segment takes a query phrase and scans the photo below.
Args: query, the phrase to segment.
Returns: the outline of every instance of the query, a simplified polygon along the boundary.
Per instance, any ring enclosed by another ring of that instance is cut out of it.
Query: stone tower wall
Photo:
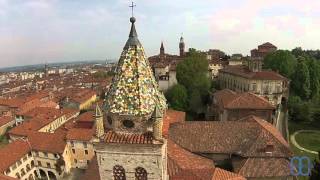
[[[113,167],[117,165],[122,166],[125,170],[127,180],[135,180],[135,169],[138,167],[142,167],[147,171],[148,175],[148,180],[167,180],[167,157],[166,153],[167,149],[167,145],[165,141],[163,144],[110,144],[100,143],[96,145],[96,150],[99,167],[100,178],[106,180],[113,180]]]

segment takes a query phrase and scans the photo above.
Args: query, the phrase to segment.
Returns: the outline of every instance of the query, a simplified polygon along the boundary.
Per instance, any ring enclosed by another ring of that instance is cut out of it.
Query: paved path
[[[294,132],[290,137],[290,139],[291,143],[299,149],[306,152],[313,154],[318,154],[318,152],[307,149],[300,146],[296,141],[295,136],[300,133],[307,132],[311,132],[320,133],[320,131],[312,130],[301,130]]]

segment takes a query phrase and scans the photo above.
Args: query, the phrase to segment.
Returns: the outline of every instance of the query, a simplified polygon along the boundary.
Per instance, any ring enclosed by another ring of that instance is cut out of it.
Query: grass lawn
[[[319,140],[320,142],[320,134],[315,134],[317,135],[311,134],[303,133],[301,137],[296,136],[296,141],[302,146],[307,148],[311,148],[310,147],[318,149],[320,146]],[[289,120],[289,133],[290,135],[299,130],[320,130],[320,126],[318,124],[312,123],[307,123],[303,122],[299,123],[293,122]],[[305,156],[309,157],[312,162],[313,162],[314,159],[318,157],[316,154],[311,154],[304,151],[302,151],[297,148],[290,143],[290,146],[296,156]],[[310,178],[308,177],[299,177],[299,180],[307,180]],[[318,138],[317,140],[315,142],[315,138]]]
[[[320,131],[319,133],[311,132],[302,132],[296,135],[296,140],[299,145],[307,149],[318,152],[319,150],[320,152]]]

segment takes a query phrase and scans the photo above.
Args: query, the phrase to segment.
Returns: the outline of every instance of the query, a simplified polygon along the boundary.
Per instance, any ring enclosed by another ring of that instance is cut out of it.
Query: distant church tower
[[[165,56],[165,51],[164,47],[163,42],[161,42],[160,53],[160,60],[164,60]]]
[[[49,64],[45,63],[44,71],[45,77],[48,77],[49,75],[49,70],[48,65]]]
[[[181,57],[185,55],[185,47],[184,38],[181,36],[179,44],[180,56]]]
[[[167,141],[162,137],[163,116],[167,107],[165,98],[159,90],[143,48],[138,38],[135,26],[136,18],[130,17],[131,27],[129,38],[126,43],[121,54],[113,81],[106,97],[105,109],[107,118],[111,128],[104,134],[102,142],[95,144],[95,149],[99,167],[100,179],[107,180],[168,180],[167,169]]]

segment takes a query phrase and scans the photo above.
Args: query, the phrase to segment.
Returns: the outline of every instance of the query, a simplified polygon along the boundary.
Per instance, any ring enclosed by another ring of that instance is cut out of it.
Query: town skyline
[[[235,53],[250,54],[250,50],[260,44],[270,41],[281,49],[292,49],[298,46],[308,49],[318,49],[316,42],[320,35],[317,31],[320,24],[318,19],[319,14],[316,10],[320,3],[316,1],[311,1],[307,4],[296,0],[268,1],[256,2],[251,0],[233,1],[207,1],[207,0],[185,3],[181,1],[176,2],[164,1],[159,2],[141,0],[134,2],[137,4],[135,12],[140,39],[145,45],[145,49],[148,56],[158,53],[161,41],[163,40],[166,52],[173,54],[179,54],[178,43],[182,32],[185,39],[187,48],[191,47],[202,50],[219,49],[229,54]],[[0,0],[0,43],[1,67],[36,64],[94,59],[118,59],[124,43],[127,37],[122,35],[128,33],[127,18],[132,15],[129,7],[130,1],[94,1],[94,3],[78,2],[46,1],[27,1],[29,2]]]

